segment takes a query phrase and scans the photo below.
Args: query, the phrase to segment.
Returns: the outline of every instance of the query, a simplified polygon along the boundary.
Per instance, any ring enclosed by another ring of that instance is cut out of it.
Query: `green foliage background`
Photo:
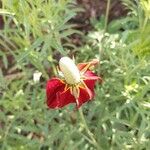
[[[122,0],[129,12],[127,16],[113,21],[106,25],[107,15],[99,20],[91,20],[94,30],[89,32],[86,36],[82,35],[85,46],[77,47],[71,43],[70,34],[83,34],[74,28],[74,24],[69,23],[69,20],[75,16],[78,11],[82,11],[82,9],[76,8],[74,3],[69,0],[49,0],[45,1],[39,0],[32,1],[28,0],[2,0],[2,6],[0,13],[4,19],[4,29],[0,31],[0,58],[3,62],[4,68],[0,70],[0,149],[5,150],[25,150],[29,149],[34,150],[68,150],[119,149],[125,149],[146,150],[150,149],[150,68],[150,63],[149,59],[150,49],[150,18],[148,12],[150,8],[150,2],[145,0],[137,1]],[[96,98],[91,102],[82,106],[84,117],[70,105],[60,110],[48,110],[45,101],[45,87],[46,81],[52,76],[56,75],[57,55],[70,55],[76,53],[75,58],[77,62],[84,62],[96,57],[100,59],[100,66],[95,70],[103,79],[103,85],[96,84]],[[37,71],[42,72],[42,77],[40,82],[33,82],[33,74]],[[15,60],[12,64],[7,59],[11,55]]]

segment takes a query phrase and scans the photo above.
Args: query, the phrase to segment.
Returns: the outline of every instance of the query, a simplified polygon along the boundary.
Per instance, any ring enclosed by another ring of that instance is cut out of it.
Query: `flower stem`
[[[144,20],[143,27],[143,32],[146,26],[148,21],[148,17],[146,16]]]
[[[109,15],[109,12],[111,0],[107,0],[106,15],[105,16],[105,24],[104,31],[106,32],[107,31],[107,27]]]
[[[85,129],[87,133],[91,139],[94,146],[99,150],[100,150],[100,148],[94,137],[93,133],[90,131],[87,124],[83,114],[82,108],[80,108],[79,111],[80,116]]]
[[[105,22],[104,26],[103,37],[101,41],[101,43],[99,47],[99,62],[101,61],[102,54],[103,44],[103,40],[105,37],[105,33],[107,32],[107,28],[108,24],[109,13],[111,2],[111,0],[107,0],[107,3],[105,17]],[[98,70],[98,74],[100,77],[100,63],[99,63]]]

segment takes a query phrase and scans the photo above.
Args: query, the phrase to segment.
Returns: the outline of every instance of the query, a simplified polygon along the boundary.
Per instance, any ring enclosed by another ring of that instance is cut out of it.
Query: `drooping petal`
[[[94,91],[94,87],[97,81],[101,81],[103,80],[94,73],[88,69],[88,70],[84,72],[83,76],[83,80],[81,85],[80,86],[80,91],[78,101],[79,104],[77,106],[78,108],[84,103],[94,98],[95,93]]]
[[[101,84],[102,80],[101,77],[97,76],[96,74],[89,70],[87,70],[84,74],[84,81],[83,79],[84,83],[88,86],[87,87],[93,91],[94,91],[94,87],[97,81],[99,81]]]
[[[97,63],[98,65],[99,60],[97,59],[93,59],[92,61],[85,63],[79,63],[77,66],[80,71],[80,72],[84,72],[90,68],[88,67],[95,66]]]
[[[96,74],[89,70],[87,70],[83,75],[84,78],[90,80],[98,80],[102,81],[101,77],[97,76]]]
[[[73,95],[71,95],[70,91],[68,88],[65,92],[65,88],[66,84],[61,81],[61,80],[57,78],[54,78],[50,80],[47,83],[46,89],[47,99],[47,104],[49,108],[60,108],[70,103],[75,103],[75,99]]]
[[[47,82],[46,87],[47,102],[47,105],[50,107],[53,102],[54,104],[54,100],[56,96],[56,93],[60,91],[63,91],[64,87],[65,89],[65,85],[62,81],[61,83],[61,80],[57,78],[53,78]]]
[[[83,78],[84,76],[84,80],[89,80],[99,81],[99,83],[102,83],[102,78],[98,76],[93,72],[89,70],[88,70],[84,73]],[[91,82],[92,82],[93,81],[91,81]]]
[[[52,103],[52,107],[54,104],[54,108],[61,108],[71,103],[75,103],[76,101],[75,102],[75,97],[71,94],[69,88],[67,91],[59,92],[56,94],[56,99],[53,100],[56,102]],[[57,107],[56,105],[57,102]]]
[[[79,106],[77,107],[79,107],[84,103],[94,98],[95,93],[94,90],[95,85],[98,80],[101,81],[101,78],[96,75],[96,74],[89,70],[85,72],[84,76],[83,85],[84,83],[84,88],[80,88],[79,102]]]
[[[94,88],[97,80],[90,80],[86,79],[85,81],[84,79],[84,82],[89,89],[94,92]]]
[[[85,88],[80,88],[79,98],[78,99],[78,103],[77,107],[79,108],[80,106],[86,102],[91,101],[89,100],[93,99],[94,95],[94,92],[92,91],[87,87]]]

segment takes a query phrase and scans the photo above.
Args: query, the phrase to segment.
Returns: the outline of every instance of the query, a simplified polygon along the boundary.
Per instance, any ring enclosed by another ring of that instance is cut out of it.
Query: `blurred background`
[[[0,3],[0,149],[3,150],[97,150],[117,150],[119,149],[150,150],[150,58],[150,0],[51,0],[1,0]],[[72,58],[74,57],[77,63],[81,62],[85,62],[95,58],[100,59],[100,65],[94,71],[103,78],[103,84],[97,84],[95,88],[96,97],[91,101],[82,106],[83,117],[78,111],[74,109],[74,105],[71,104],[61,109],[48,109],[46,103],[45,84],[50,78],[57,75],[57,67],[59,58],[66,55]]]

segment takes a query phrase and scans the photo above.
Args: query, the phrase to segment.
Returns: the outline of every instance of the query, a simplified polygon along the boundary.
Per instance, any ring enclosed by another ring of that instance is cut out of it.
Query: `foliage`
[[[149,35],[150,29],[150,18],[149,14],[150,10],[150,1],[148,0],[136,0],[132,1],[126,0],[122,0],[127,7],[128,8],[131,10],[129,14],[130,18],[128,22],[131,22],[131,24],[136,24],[135,28],[126,32],[128,40],[128,42],[131,47],[131,48],[135,53],[137,55],[140,57],[149,57],[150,55],[150,33]]]
[[[34,1],[26,0],[15,1],[6,0],[2,0],[2,8],[0,12],[4,19],[4,29],[0,31],[0,56],[3,66],[0,70],[0,149],[5,150],[25,150],[29,149],[36,150],[51,150],[104,149],[131,149],[148,150],[150,147],[150,87],[149,89],[150,81],[150,63],[149,59],[150,45],[150,28],[148,8],[145,0],[136,1],[123,0],[130,13],[123,18],[116,20],[112,20],[108,25],[107,32],[104,32],[105,21],[105,17],[102,16],[100,20],[92,21],[94,31],[90,31],[87,36],[82,37],[85,44],[78,48],[70,42],[70,35],[74,33],[82,33],[74,29],[75,26],[68,21],[75,16],[80,9],[75,8],[75,4],[68,0],[38,0]],[[48,110],[45,101],[45,84],[47,79],[51,76],[56,75],[56,66],[59,55],[64,55],[76,52],[75,58],[79,62],[83,62],[96,57],[101,60],[97,72],[103,79],[103,85],[96,84],[96,95],[94,100],[83,106],[84,119],[81,113],[74,109],[72,105],[66,107],[60,110]],[[33,76],[38,72],[42,73],[40,82],[33,80]],[[9,56],[13,57],[12,63],[9,62]]]
[[[100,74],[103,75],[103,79],[104,81],[101,88],[98,85],[97,90],[97,96],[95,99],[94,107],[92,107],[92,113],[90,109],[88,112],[91,117],[91,121],[88,120],[91,127],[95,132],[96,137],[102,148],[103,149],[109,149],[110,147],[113,149],[149,149],[149,139],[150,131],[149,133],[150,118],[150,114],[149,109],[150,105],[149,92],[149,86],[150,80],[149,76],[150,72],[150,63],[143,59],[138,59],[128,48],[128,46],[123,43],[123,37],[118,34],[105,34],[102,40],[103,45],[99,42],[99,38],[103,36],[103,32],[98,31],[96,35],[94,32],[92,37],[90,32],[90,36],[93,40],[91,49],[89,49],[89,53],[95,51],[100,51],[101,57]],[[92,41],[90,38],[90,42]],[[83,53],[85,53],[86,49]]]
[[[74,33],[80,33],[72,28],[76,25],[66,23],[81,9],[76,9],[70,1],[71,0],[61,0],[57,2],[54,0],[45,1],[37,0],[33,2],[28,0],[18,1],[14,1],[4,0],[2,3],[3,11],[5,23],[4,30],[2,30],[0,35],[1,37],[1,44],[5,50],[12,54],[15,58],[20,67],[20,68],[24,68],[29,63],[33,65],[37,69],[42,72],[45,78],[49,78],[47,74],[44,67],[47,66],[47,67],[52,66],[54,61],[52,55],[51,55],[56,48],[57,52],[54,53],[60,53],[63,55],[68,53],[66,49],[68,41],[69,41],[68,36]],[[75,47],[70,44],[69,47]],[[62,43],[62,39],[66,41]]]

